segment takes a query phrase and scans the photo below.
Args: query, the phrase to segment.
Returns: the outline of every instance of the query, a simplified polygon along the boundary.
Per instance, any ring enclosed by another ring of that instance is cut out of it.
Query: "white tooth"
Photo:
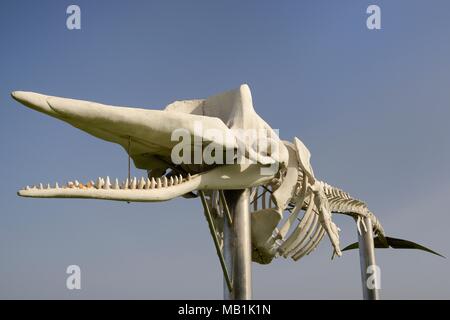
[[[102,188],[104,183],[103,179],[99,177],[95,186],[97,189],[101,189]]]
[[[124,183],[123,185],[123,189],[128,189],[129,187],[129,179],[127,178]]]
[[[107,175],[106,180],[104,184],[103,189],[110,189],[111,185],[109,175],[108,177]]]
[[[46,189],[51,189],[50,183],[49,185],[48,183]]]
[[[179,184],[178,176],[175,176],[173,185],[175,185]]]
[[[79,185],[78,179],[77,181],[76,179],[74,183],[77,188]]]
[[[145,189],[147,190],[151,188],[151,181],[147,176],[146,180]]]
[[[161,188],[162,186],[161,178],[158,177],[156,181],[157,185],[156,184],[156,188]]]
[[[25,190],[30,190],[30,187],[27,185],[25,188]]]
[[[132,190],[136,189],[137,184],[137,180],[136,177],[134,177],[131,183],[130,188],[130,189],[134,189]]]
[[[141,178],[138,186],[139,189],[144,189],[145,185],[146,185],[145,180],[142,176]]]
[[[74,183],[71,181],[70,180],[67,184],[67,187],[72,188],[74,187]]]
[[[163,176],[162,179],[162,185],[163,187],[167,187],[168,185],[168,180],[166,176]]]
[[[179,178],[179,183],[182,183],[183,181],[183,177],[180,173]]]
[[[174,179],[172,175],[169,180],[169,182],[168,186],[173,186],[174,184]]]
[[[117,178],[116,177],[115,182],[113,188],[113,189],[118,190],[116,189],[120,189],[119,182]]]
[[[55,189],[59,189],[59,185],[56,181],[55,185]]]
[[[152,176],[150,188],[152,189],[156,187],[156,182],[154,178]]]
[[[38,189],[43,189],[43,185],[44,184],[40,183]]]
[[[188,181],[191,180],[191,176],[189,172],[187,175],[187,179]]]

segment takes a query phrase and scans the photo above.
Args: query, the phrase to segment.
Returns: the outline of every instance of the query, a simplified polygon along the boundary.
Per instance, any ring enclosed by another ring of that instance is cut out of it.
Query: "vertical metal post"
[[[233,283],[233,260],[234,245],[232,228],[232,224],[229,224],[227,220],[224,215],[223,232],[223,254],[227,270],[229,270],[230,274],[231,282]],[[223,287],[223,294],[224,292],[223,299],[226,300],[232,300],[233,298],[232,291],[230,291],[225,277],[224,276]],[[232,203],[228,199],[229,197],[226,198],[229,206]],[[233,214],[232,212],[229,213]],[[232,283],[232,289],[233,285]]]
[[[248,188],[244,190],[228,190],[224,192],[232,218],[233,223],[230,225],[225,217],[224,224],[224,255],[228,270],[231,270],[233,287],[231,294],[224,283],[224,299],[239,300],[248,300],[252,298],[251,253],[251,219],[249,209],[249,200],[250,192]]]
[[[363,300],[379,300],[380,298],[379,288],[370,284],[378,284],[380,280],[379,278],[378,269],[375,259],[375,253],[373,233],[373,229],[371,221],[369,218],[363,218],[364,223],[367,229],[367,231],[363,228],[361,228],[361,235],[358,231],[359,250],[360,260],[361,275],[363,294]],[[372,268],[368,270],[369,266]]]

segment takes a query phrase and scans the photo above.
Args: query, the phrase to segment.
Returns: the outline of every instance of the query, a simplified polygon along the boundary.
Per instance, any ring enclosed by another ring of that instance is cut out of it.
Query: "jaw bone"
[[[42,183],[37,186],[31,188],[28,186],[18,192],[18,196],[37,198],[81,198],[123,201],[144,202],[151,202],[166,201],[196,190],[239,189],[256,186],[270,181],[273,176],[260,176],[261,165],[257,164],[236,164],[216,168],[204,173],[197,174],[192,176],[189,173],[185,178],[181,175],[168,177],[164,176],[157,178],[146,178],[127,180],[119,185],[117,178],[115,184],[111,184],[109,177],[105,179],[99,178],[97,183],[91,182],[84,184],[77,182],[70,182],[66,185],[61,187],[57,184],[53,187],[44,187]]]
[[[85,184],[71,181],[60,187],[57,182],[54,187],[43,187],[42,183],[37,186],[31,187],[28,186],[23,189],[18,191],[18,196],[37,198],[74,198],[97,199],[123,201],[144,202],[151,202],[164,201],[187,193],[197,189],[201,181],[198,176],[191,177],[189,174],[186,178],[180,175],[175,180],[172,176],[170,180],[165,176],[158,178],[142,178],[138,180],[134,177],[130,182],[128,178],[125,182],[119,183],[117,178],[112,185],[109,178],[104,179],[99,177],[96,183],[91,181]]]

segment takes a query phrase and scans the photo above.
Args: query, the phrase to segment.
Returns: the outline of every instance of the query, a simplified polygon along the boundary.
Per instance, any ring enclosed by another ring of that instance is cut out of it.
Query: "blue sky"
[[[248,83],[251,87],[256,111],[288,140],[298,136],[311,150],[314,170],[318,177],[366,201],[383,224],[388,235],[418,241],[449,257],[450,133],[450,36],[449,2],[444,0],[346,1],[30,1],[15,0],[0,2],[0,138],[2,149],[0,156],[0,298],[222,298],[222,284],[220,268],[199,201],[181,199],[159,204],[134,204],[81,200],[33,200],[16,197],[16,190],[27,184],[78,179],[82,181],[101,176],[126,176],[127,157],[120,147],[96,139],[61,122],[24,108],[10,98],[11,90],[26,90],[111,104],[160,109],[174,100],[205,97]],[[332,261],[330,241],[325,238],[314,253],[298,262],[278,259],[268,266],[254,265],[254,297],[260,299],[361,298],[358,253],[352,252]],[[377,261],[382,269],[382,298],[450,298],[450,281],[447,261],[421,252],[377,250]],[[65,268],[71,264],[80,265],[82,272],[82,291],[68,291],[65,286]],[[379,4],[382,14],[382,30],[372,32],[366,28],[366,9],[369,4]],[[82,30],[69,31],[66,27],[66,7],[74,3],[81,7]],[[342,228],[341,243],[346,244],[357,239],[354,224],[349,218],[336,216],[335,221]]]

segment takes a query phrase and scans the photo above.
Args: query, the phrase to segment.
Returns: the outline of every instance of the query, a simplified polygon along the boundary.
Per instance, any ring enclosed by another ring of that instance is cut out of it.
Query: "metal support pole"
[[[232,234],[233,234],[232,229],[232,225],[228,223],[224,216],[223,233],[223,254],[225,262],[226,269],[232,274],[230,274],[231,290],[230,289],[227,282],[225,276],[223,283],[223,300],[233,300],[232,290],[233,292],[233,281],[232,283],[233,275],[233,250],[234,244]]]
[[[203,191],[198,191],[204,208],[204,212],[207,220],[211,235],[213,239],[216,250],[221,266],[224,276],[225,283],[228,291],[232,291],[232,281],[230,277],[229,272],[230,268],[228,268],[226,262],[225,257],[222,253],[216,229],[211,213],[210,209],[206,200],[205,195]]]
[[[223,245],[224,256],[228,270],[231,270],[233,288],[231,292],[227,289],[226,283],[224,285],[224,299],[229,300],[248,300],[252,298],[251,253],[251,219],[249,209],[249,199],[250,193],[248,188],[244,190],[228,190],[224,193],[231,215],[233,223],[230,225],[225,216],[224,227],[224,247]]]
[[[366,228],[361,227],[361,234],[358,232],[359,249],[361,274],[363,294],[363,300],[380,300],[379,292],[380,290],[378,286],[380,282],[379,268],[376,264],[372,222],[369,218],[362,218]]]

